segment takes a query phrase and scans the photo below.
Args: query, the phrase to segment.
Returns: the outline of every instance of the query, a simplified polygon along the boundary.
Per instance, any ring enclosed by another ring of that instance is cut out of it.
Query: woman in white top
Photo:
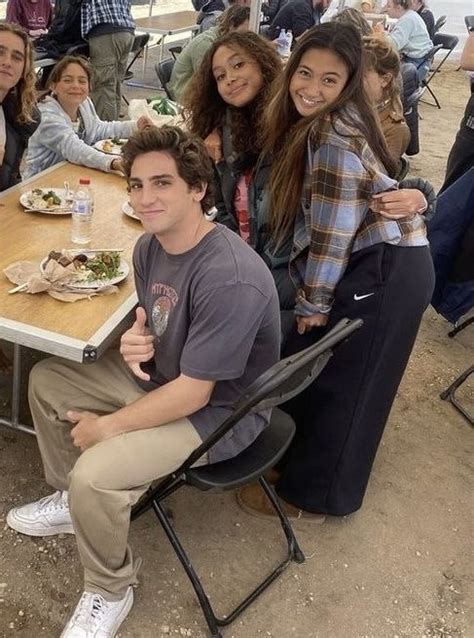
[[[92,147],[97,141],[107,138],[127,138],[137,127],[141,129],[153,124],[149,118],[143,116],[137,121],[103,121],[99,119],[89,95],[91,86],[91,69],[86,59],[80,57],[66,56],[57,63],[50,76],[49,83],[50,93],[40,103],[41,123],[29,142],[25,168],[21,176],[26,179],[63,160],[104,171],[121,170],[121,162],[119,158],[104,153]]]
[[[412,63],[417,67],[417,72],[420,82],[425,78],[429,70],[429,64],[422,61],[433,46],[425,23],[418,13],[411,8],[411,0],[387,0],[386,11],[390,18],[398,19],[396,23],[388,35],[398,50],[402,61]]]

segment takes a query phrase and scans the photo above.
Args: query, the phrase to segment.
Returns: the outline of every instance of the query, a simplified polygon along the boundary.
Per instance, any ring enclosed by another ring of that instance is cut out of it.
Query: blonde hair
[[[384,94],[384,99],[389,101],[390,109],[398,115],[403,115],[403,108],[400,95],[399,81],[400,71],[400,60],[398,52],[388,38],[382,38],[375,36],[363,37],[364,51],[364,61],[366,70],[372,70],[382,76],[390,73],[392,80],[383,88]]]
[[[24,42],[25,54],[24,68],[20,79],[15,87],[9,92],[16,98],[17,104],[17,114],[16,119],[19,124],[26,124],[33,121],[33,114],[37,100],[37,96],[35,87],[36,83],[36,76],[34,71],[33,58],[33,47],[32,42],[27,33],[22,28],[17,25],[8,23],[0,23],[0,33],[11,33],[17,36]]]

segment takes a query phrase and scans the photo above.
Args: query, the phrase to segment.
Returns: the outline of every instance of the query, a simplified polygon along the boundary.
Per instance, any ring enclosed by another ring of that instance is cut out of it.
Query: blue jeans
[[[420,63],[424,58],[414,58],[407,56],[403,56],[403,62],[410,63],[416,67],[418,80],[419,80],[420,84],[424,81],[430,69],[431,63],[427,62]]]

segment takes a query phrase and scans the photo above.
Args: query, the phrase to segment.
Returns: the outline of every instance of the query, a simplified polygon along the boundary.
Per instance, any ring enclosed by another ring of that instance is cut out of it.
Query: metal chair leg
[[[302,563],[305,561],[305,557],[299,546],[296,538],[287,516],[286,515],[280,505],[278,498],[263,476],[259,480],[261,486],[267,496],[271,502],[274,508],[277,513],[288,543],[288,547],[289,557],[297,563]]]
[[[286,568],[293,561],[299,563],[304,562],[305,558],[298,544],[288,519],[282,510],[277,498],[263,477],[261,484],[273,505],[279,517],[287,542],[287,555],[260,584],[230,613],[223,618],[216,616],[208,597],[200,580],[170,521],[165,509],[157,499],[153,499],[151,504],[156,515],[187,575],[190,580],[198,599],[212,636],[221,638],[219,627],[230,625]],[[146,510],[150,503],[147,503],[140,512],[135,512],[139,515]]]
[[[197,596],[212,636],[219,638],[222,637],[218,626],[218,622],[208,598],[200,581],[182,545],[173,529],[163,508],[160,503],[154,500],[152,504],[154,510],[168,538],[191,582]]]
[[[466,380],[470,375],[474,373],[474,366],[472,366],[463,373],[444,391],[440,395],[441,400],[449,400],[460,413],[464,416],[471,426],[474,426],[474,419],[467,411],[459,402],[456,397],[456,391]]]

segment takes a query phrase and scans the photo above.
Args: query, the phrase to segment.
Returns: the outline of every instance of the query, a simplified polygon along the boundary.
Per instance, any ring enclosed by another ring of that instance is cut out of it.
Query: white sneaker
[[[68,505],[68,491],[56,491],[56,492],[35,502],[19,507],[14,508],[8,512],[6,521],[11,528],[23,534],[31,536],[49,536],[64,533],[74,534],[74,531]]]
[[[101,595],[96,593],[84,592],[71,618],[62,633],[60,638],[113,638],[133,605],[133,588],[129,587],[124,598],[116,602],[108,602]]]

